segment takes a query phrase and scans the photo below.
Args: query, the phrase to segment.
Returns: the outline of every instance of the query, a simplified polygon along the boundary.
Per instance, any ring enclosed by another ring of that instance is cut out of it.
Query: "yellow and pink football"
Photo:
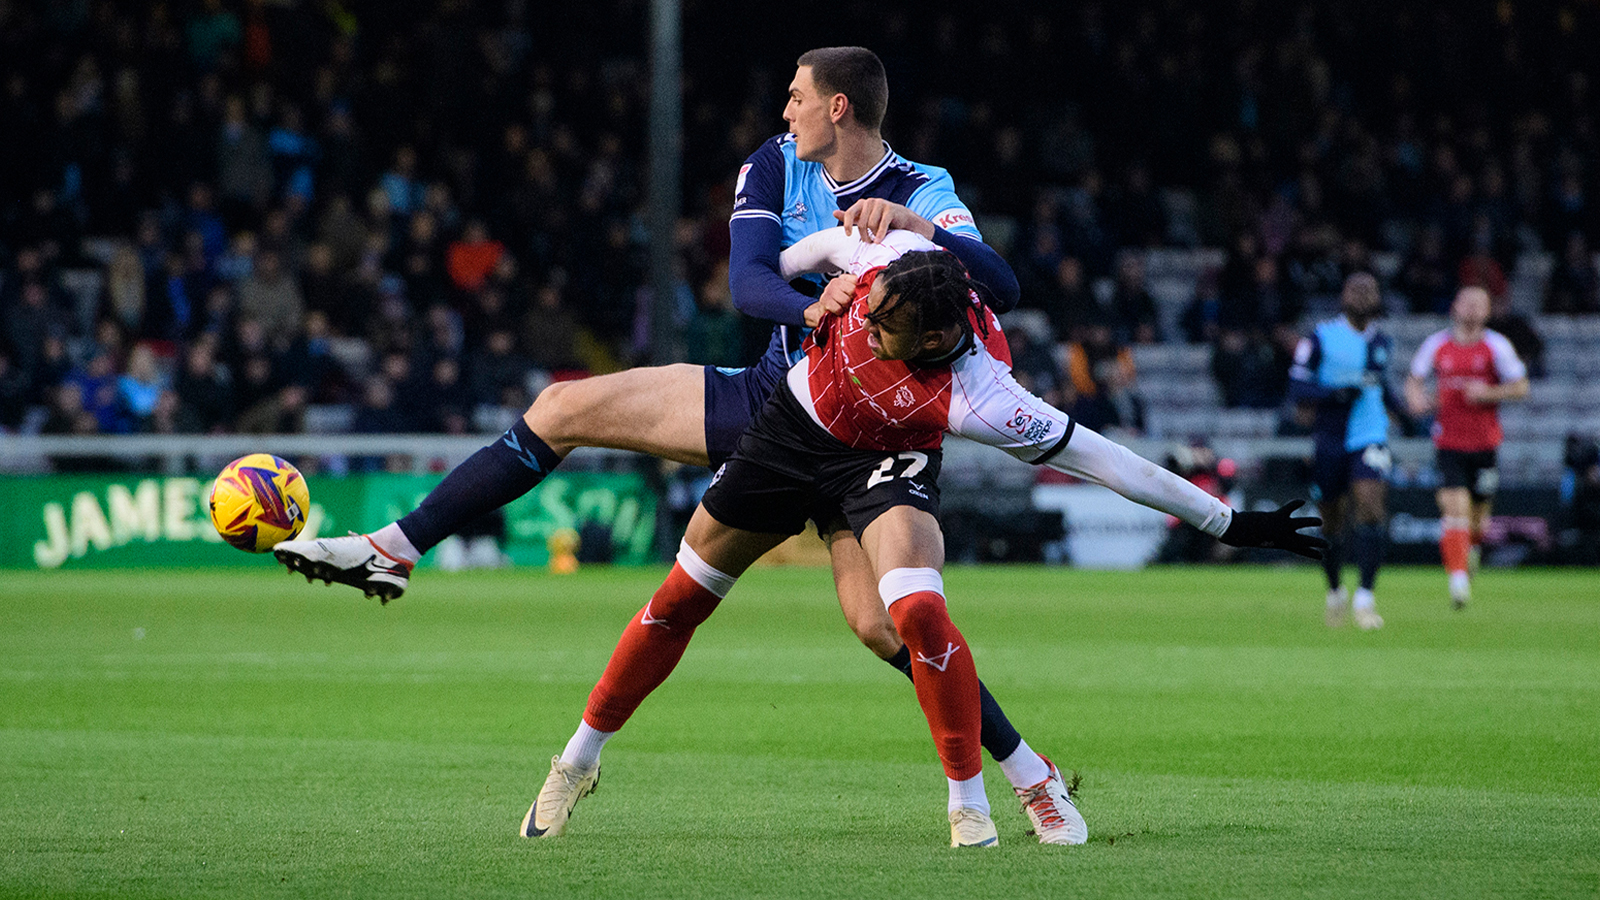
[[[226,542],[239,549],[254,553],[269,552],[276,543],[296,537],[304,527],[309,506],[309,492],[304,478],[294,466],[283,459],[269,454],[258,453],[248,455],[232,462],[221,471],[212,488],[209,504],[212,523]]]

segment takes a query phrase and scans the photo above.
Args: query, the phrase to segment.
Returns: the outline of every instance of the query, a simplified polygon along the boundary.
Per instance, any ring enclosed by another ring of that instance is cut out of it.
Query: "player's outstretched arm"
[[[976,441],[997,447],[1024,461],[1049,467],[1108,488],[1132,501],[1174,516],[1208,534],[1237,546],[1272,547],[1319,559],[1322,539],[1298,534],[1299,529],[1320,524],[1320,519],[1300,518],[1283,522],[1264,513],[1238,512],[1183,477],[1134,453],[1130,449],[1072,421],[1069,416],[1020,386],[1006,367],[992,360],[984,367],[975,367],[962,372],[962,404],[952,403],[950,430]]]
[[[1297,500],[1272,513],[1235,511],[1182,477],[1085,428],[1076,427],[1068,439],[1068,446],[1047,465],[1105,486],[1134,501],[1178,517],[1231,546],[1282,549],[1317,560],[1328,543],[1321,538],[1298,533],[1302,529],[1321,525],[1320,517],[1291,518],[1289,514],[1303,503]]]

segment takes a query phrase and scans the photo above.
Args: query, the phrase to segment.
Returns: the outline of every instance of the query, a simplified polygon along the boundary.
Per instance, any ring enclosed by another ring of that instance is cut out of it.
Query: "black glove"
[[[1286,550],[1308,558],[1320,560],[1328,543],[1325,539],[1298,533],[1301,529],[1320,526],[1323,520],[1316,517],[1291,517],[1292,513],[1304,504],[1297,499],[1271,512],[1234,511],[1228,528],[1218,539],[1225,544],[1238,547],[1256,547]]]

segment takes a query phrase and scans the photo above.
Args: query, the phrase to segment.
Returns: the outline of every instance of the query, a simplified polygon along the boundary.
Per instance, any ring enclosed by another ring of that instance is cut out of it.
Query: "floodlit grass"
[[[1384,631],[1329,630],[1322,624],[1320,576],[1312,569],[1173,569],[1116,575],[1033,568],[953,569],[947,577],[953,615],[975,647],[980,673],[1033,746],[1081,773],[1091,845],[1067,849],[1032,844],[997,765],[986,772],[1002,840],[997,851],[949,851],[944,781],[909,683],[854,643],[819,570],[754,570],[700,632],[679,670],[608,747],[600,790],[578,807],[568,836],[528,842],[514,833],[624,624],[659,581],[661,570],[423,576],[391,607],[267,570],[0,574],[0,896],[613,897],[1600,897],[1600,574],[1534,571],[1484,574],[1470,610],[1452,614],[1437,569],[1386,571],[1379,588]]]

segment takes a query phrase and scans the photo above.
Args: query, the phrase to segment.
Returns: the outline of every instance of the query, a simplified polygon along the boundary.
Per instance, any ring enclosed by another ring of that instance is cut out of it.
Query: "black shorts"
[[[1467,488],[1474,501],[1485,502],[1492,499],[1498,487],[1497,451],[1492,449],[1481,451],[1461,451],[1438,449],[1437,462],[1441,478],[1441,488]]]
[[[732,458],[717,471],[701,502],[717,522],[745,531],[798,535],[808,519],[814,519],[825,534],[840,518],[858,535],[881,514],[896,506],[909,506],[938,516],[939,500],[938,479],[943,458],[940,449],[898,452],[853,449],[824,430],[811,419],[784,382],[779,384],[756,420],[740,439]]]

